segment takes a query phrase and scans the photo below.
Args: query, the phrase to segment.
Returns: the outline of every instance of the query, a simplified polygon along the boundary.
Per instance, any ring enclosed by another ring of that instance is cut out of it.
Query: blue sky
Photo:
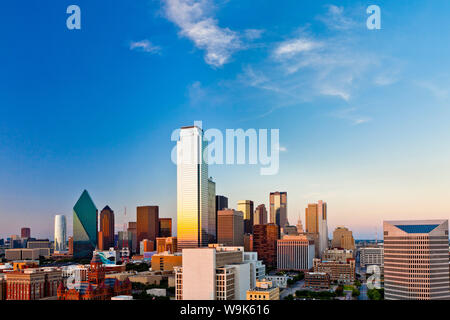
[[[135,217],[136,205],[160,205],[160,216],[176,218],[176,168],[169,158],[174,144],[169,138],[174,129],[202,119],[204,128],[280,129],[280,172],[274,176],[259,176],[259,166],[211,166],[210,172],[217,184],[217,193],[229,196],[231,208],[242,198],[268,205],[269,191],[288,191],[288,221],[295,223],[300,213],[303,221],[306,203],[321,199],[328,202],[330,232],[336,225],[346,225],[360,238],[381,236],[382,219],[449,218],[449,181],[450,58],[450,3],[446,1],[281,1],[215,0],[107,1],[78,0],[23,3],[19,1],[1,2],[0,12],[0,238],[19,233],[21,226],[30,226],[34,236],[53,238],[53,215],[66,214],[71,234],[72,208],[84,188],[89,191],[99,210],[108,204],[116,213],[118,226]],[[66,8],[73,3],[81,7],[81,30],[68,30]],[[368,30],[366,9],[371,3],[381,7],[381,30]],[[127,206],[127,219],[122,215]]]

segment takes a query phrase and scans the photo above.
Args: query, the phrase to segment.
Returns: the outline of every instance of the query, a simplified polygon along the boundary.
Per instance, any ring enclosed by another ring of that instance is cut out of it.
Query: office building
[[[45,298],[57,296],[57,288],[62,282],[62,272],[56,268],[26,268],[24,269],[6,273],[7,292],[6,297],[7,300],[39,300]]]
[[[348,259],[350,259],[354,258],[354,254],[353,250],[340,249],[338,248],[334,248],[332,249],[328,249],[323,252],[322,256],[322,260],[330,261],[347,262]]]
[[[137,239],[137,222],[132,222],[131,220],[128,224],[127,232],[128,234],[128,239],[129,239],[131,243],[130,250],[132,253],[136,253],[138,248],[136,247],[138,246]]]
[[[296,227],[297,227],[297,232],[300,234],[304,233],[303,226],[300,216],[299,217]]]
[[[247,252],[252,252],[253,250],[253,235],[251,234],[244,234],[244,250]]]
[[[347,259],[347,262],[335,261],[326,261],[319,259],[315,258],[313,261],[313,268],[315,273],[319,272],[320,273],[326,273],[330,275],[330,280],[342,284],[353,284],[355,280],[355,259]]]
[[[98,246],[99,250],[107,250],[112,247],[114,247],[115,222],[114,216],[114,212],[109,206],[105,206],[100,214],[100,223],[99,242]]]
[[[159,237],[172,237],[172,219],[170,218],[159,218]]]
[[[74,249],[74,245],[73,243],[74,241],[72,236],[71,235],[68,239],[68,253],[69,255],[73,255]]]
[[[276,224],[280,227],[284,227],[287,223],[287,192],[270,192],[270,223]]]
[[[370,265],[376,265],[380,267],[384,266],[384,249],[382,245],[375,245],[373,246],[367,246],[359,248],[360,256],[360,264],[361,268],[365,268]]]
[[[176,300],[246,300],[246,293],[250,288],[250,275],[251,263],[243,261],[243,247],[236,247],[232,248],[217,246],[218,245],[206,248],[184,249],[182,256],[182,267],[175,267],[176,277]]]
[[[98,243],[98,211],[88,192],[85,189],[73,209],[73,254],[75,258],[87,258],[92,257],[92,253],[95,249]]]
[[[243,213],[244,225],[244,233],[249,234],[253,233],[254,215],[254,205],[253,201],[249,200],[239,200],[238,203],[237,210],[242,212]]]
[[[182,257],[181,253],[172,254],[172,253],[165,252],[161,252],[161,253],[154,254],[151,259],[151,267],[152,271],[169,271],[173,272],[174,271],[174,267],[178,267],[182,266]]]
[[[137,241],[139,244],[142,240],[147,239],[153,241],[154,244],[159,234],[159,206],[138,206],[137,209]]]
[[[314,242],[303,235],[291,236],[283,236],[283,239],[277,240],[277,270],[286,270],[307,271],[313,267],[313,261],[315,254]]]
[[[255,210],[254,217],[254,225],[259,224],[267,224],[267,212],[266,208],[264,204],[259,204]]]
[[[55,215],[54,226],[54,247],[55,251],[59,252],[62,251],[66,251],[67,249],[66,243],[67,239],[66,223],[66,219],[65,215]]]
[[[228,207],[228,198],[224,196],[220,195],[216,195],[216,212],[222,210],[227,209]]]
[[[322,272],[307,272],[306,271],[304,280],[305,282],[305,288],[316,290],[325,289],[330,289],[330,276],[328,273]]]
[[[352,232],[348,229],[342,226],[340,226],[335,229],[333,233],[332,246],[334,248],[340,248],[350,250],[355,250],[355,243]]]
[[[21,227],[21,238],[30,238],[31,236],[31,229],[27,227],[23,227],[22,229]]]
[[[239,211],[235,211],[234,209],[226,209],[218,211],[218,223],[217,242],[226,246],[244,246],[244,234],[243,213]]]
[[[449,255],[448,220],[422,220],[416,221],[406,220],[404,221],[384,221],[383,225],[384,233],[384,284],[386,300],[450,300],[449,283]]]
[[[209,178],[208,181],[208,243],[215,243],[217,240],[217,221],[216,200],[216,183],[211,179],[213,178]]]
[[[177,142],[177,231],[178,245],[180,249],[189,248],[204,247],[208,245],[208,232],[209,228],[208,223],[208,166],[203,156],[207,144],[203,137],[203,130],[197,126],[181,127],[179,139]]]
[[[243,259],[244,263],[249,263],[250,265],[250,289],[254,288],[256,285],[256,281],[259,280],[263,280],[266,275],[266,270],[265,266],[261,260],[258,260],[258,256],[257,252],[246,252],[246,250],[243,254]]]
[[[267,224],[265,225],[254,225],[253,230],[253,250],[258,253],[258,257],[262,260],[266,266],[273,267],[277,267],[277,241],[279,238],[279,229],[278,225],[274,224]]]
[[[166,252],[168,252],[173,253],[178,252],[177,237],[168,237],[162,238],[164,237],[160,237],[156,239],[156,249],[157,253]]]
[[[256,287],[252,289],[247,291],[246,298],[247,296],[246,300],[278,300],[280,299],[280,295],[279,288],[274,286],[273,287],[272,281],[266,280],[260,280],[262,281],[257,281]]]
[[[321,200],[317,202],[319,203],[308,204],[308,206],[305,210],[306,226],[306,233],[310,235],[314,238],[315,242],[316,250],[316,257],[321,257],[324,250],[328,248],[328,238],[327,215],[327,204]]]

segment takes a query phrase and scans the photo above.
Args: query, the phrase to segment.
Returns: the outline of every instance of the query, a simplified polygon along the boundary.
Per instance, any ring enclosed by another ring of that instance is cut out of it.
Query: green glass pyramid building
[[[74,258],[90,258],[97,245],[98,225],[98,211],[88,192],[85,189],[73,208],[73,240]]]

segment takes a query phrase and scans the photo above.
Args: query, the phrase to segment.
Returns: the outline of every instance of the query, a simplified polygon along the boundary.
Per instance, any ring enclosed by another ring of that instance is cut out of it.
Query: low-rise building
[[[180,253],[172,254],[166,251],[161,253],[155,254],[152,257],[151,263],[151,267],[153,271],[173,271],[175,266],[181,266],[182,264],[182,256]]]
[[[314,259],[313,263],[314,265],[314,272],[324,272],[330,274],[330,280],[334,282],[342,283],[347,284],[352,284],[355,280],[355,259],[347,259],[347,262],[335,261],[323,261],[319,259]]]
[[[335,248],[331,249],[328,249],[323,252],[322,259],[324,261],[329,261],[346,262],[348,258],[349,259],[350,259],[354,258],[354,254],[353,250],[349,250],[340,248]]]
[[[305,274],[305,288],[312,289],[330,289],[330,275],[324,272],[308,272],[306,273]]]
[[[267,280],[263,280],[261,281],[257,281],[256,287],[251,290],[247,290],[247,300],[279,300],[280,296],[280,292],[279,288],[273,285],[271,281]]]
[[[384,251],[383,246],[379,245],[375,245],[377,246],[370,246],[362,247],[359,249],[360,255],[360,265],[363,269],[369,265],[374,265],[383,266],[384,258]]]
[[[273,286],[276,287],[283,288],[287,288],[287,282],[290,277],[286,275],[279,276],[277,275],[269,276],[271,275],[266,275],[265,278],[266,280],[271,281]]]

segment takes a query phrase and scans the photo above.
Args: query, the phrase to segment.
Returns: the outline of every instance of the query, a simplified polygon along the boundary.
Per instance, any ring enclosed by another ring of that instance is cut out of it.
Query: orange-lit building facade
[[[100,212],[100,230],[98,238],[98,246],[99,250],[108,250],[110,247],[114,247],[114,226],[115,222],[114,217],[114,213],[108,205]]]
[[[177,252],[178,248],[177,243],[177,237],[160,237],[156,239],[157,253],[168,252],[173,253]]]
[[[57,289],[60,283],[62,283],[62,271],[55,269],[31,268],[25,268],[20,270],[9,272],[5,274],[6,282],[6,300],[37,300],[49,297],[53,297],[57,295]]]
[[[172,237],[172,219],[170,218],[159,218],[159,237]]]
[[[155,243],[159,233],[159,206],[141,206],[137,208],[137,222],[136,226],[137,228],[137,243],[140,243],[142,240],[147,239],[152,241]]]

